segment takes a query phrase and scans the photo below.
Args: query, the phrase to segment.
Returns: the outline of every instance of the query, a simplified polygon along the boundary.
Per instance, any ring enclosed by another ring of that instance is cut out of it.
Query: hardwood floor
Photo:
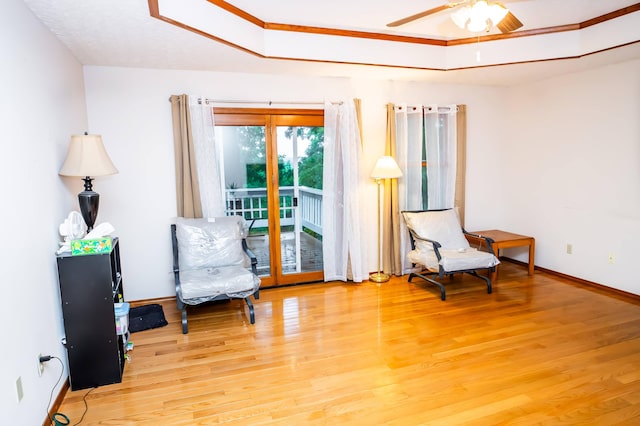
[[[640,302],[578,286],[540,271],[530,278],[524,267],[504,262],[493,294],[488,295],[483,281],[469,277],[457,277],[448,285],[447,302],[440,301],[436,288],[394,277],[388,284],[319,284],[263,290],[256,304],[256,324],[251,326],[243,301],[197,307],[189,312],[190,334],[183,336],[174,301],[163,303],[169,326],[133,334],[131,339],[135,344],[121,384],[98,387],[85,397],[89,408],[81,424],[191,425],[226,424],[230,425],[373,424],[406,425],[560,425],[640,425]],[[68,392],[58,411],[68,415],[73,425],[83,415],[85,390]]]

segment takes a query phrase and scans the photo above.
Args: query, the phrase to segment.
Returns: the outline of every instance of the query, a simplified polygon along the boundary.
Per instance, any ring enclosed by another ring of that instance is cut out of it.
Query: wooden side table
[[[535,240],[533,237],[516,234],[500,230],[485,230],[483,231],[474,231],[471,233],[480,235],[484,237],[488,237],[494,240],[493,248],[496,255],[499,259],[499,250],[503,248],[507,248],[523,246],[529,246],[528,269],[528,275],[534,275],[534,265]],[[497,280],[498,274],[498,267],[496,267],[494,272],[491,277],[492,281]]]

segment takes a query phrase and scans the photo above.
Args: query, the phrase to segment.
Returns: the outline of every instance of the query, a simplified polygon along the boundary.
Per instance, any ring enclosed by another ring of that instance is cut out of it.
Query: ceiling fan
[[[507,33],[515,30],[523,26],[522,22],[512,14],[510,10],[501,3],[488,0],[462,0],[458,1],[450,1],[447,3],[424,11],[387,24],[388,27],[397,27],[427,16],[440,12],[444,10],[458,8],[451,13],[451,18],[458,27],[474,32],[489,31],[494,25],[503,33]]]

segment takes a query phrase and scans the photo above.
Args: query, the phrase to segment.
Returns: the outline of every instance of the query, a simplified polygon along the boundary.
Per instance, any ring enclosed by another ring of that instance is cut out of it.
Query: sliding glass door
[[[228,215],[242,215],[247,222],[248,244],[258,259],[258,269],[264,286],[269,286],[322,280],[322,166],[324,135],[322,111],[312,110],[273,110],[215,109],[216,139],[222,144],[223,172],[226,189],[226,206]]]

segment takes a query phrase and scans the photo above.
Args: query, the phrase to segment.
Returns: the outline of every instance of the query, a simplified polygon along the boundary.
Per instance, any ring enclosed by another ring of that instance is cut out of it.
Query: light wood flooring
[[[396,277],[386,284],[318,284],[263,290],[256,304],[256,325],[250,325],[244,303],[240,301],[196,307],[189,312],[190,334],[182,336],[178,313],[173,302],[162,303],[169,326],[132,334],[135,345],[121,383],[93,389],[86,397],[88,408],[82,425],[210,425],[472,425],[640,425],[640,302],[578,285],[540,271],[530,278],[523,266],[504,262],[493,294],[487,295],[485,283],[472,277],[456,278],[448,286],[447,302],[440,301],[437,289]],[[67,393],[58,411],[66,414],[74,425],[83,414],[86,389]]]

